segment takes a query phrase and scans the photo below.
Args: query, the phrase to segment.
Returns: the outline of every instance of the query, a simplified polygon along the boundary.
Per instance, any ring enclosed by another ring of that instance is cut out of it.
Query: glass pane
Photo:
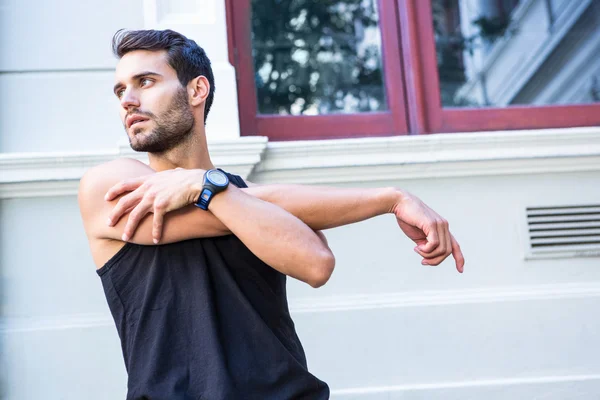
[[[354,113],[387,110],[383,80],[383,70],[381,54],[381,39],[376,0],[252,0],[252,39],[255,77],[259,114],[302,115],[315,115],[337,113]]]
[[[533,1],[517,0],[432,0],[434,27],[438,69],[440,81],[442,105],[448,107],[504,107],[512,105],[547,105],[591,103],[600,101],[600,61],[596,50],[600,44],[600,1],[542,0]]]

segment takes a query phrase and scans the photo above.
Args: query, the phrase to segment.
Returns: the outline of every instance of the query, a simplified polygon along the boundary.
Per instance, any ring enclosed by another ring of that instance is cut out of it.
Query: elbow
[[[335,265],[335,258],[333,254],[329,248],[325,249],[318,255],[317,260],[313,260],[313,272],[311,278],[307,283],[314,288],[318,288],[326,284],[330,278],[333,272]]]

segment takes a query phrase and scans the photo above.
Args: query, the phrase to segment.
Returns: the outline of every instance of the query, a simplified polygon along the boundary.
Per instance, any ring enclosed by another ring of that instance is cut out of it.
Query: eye
[[[147,78],[143,78],[140,82],[142,87],[145,86],[147,86],[146,83],[149,84],[153,82],[151,79]]]
[[[124,91],[124,89],[120,89],[115,92],[116,96],[120,99],[123,95]]]

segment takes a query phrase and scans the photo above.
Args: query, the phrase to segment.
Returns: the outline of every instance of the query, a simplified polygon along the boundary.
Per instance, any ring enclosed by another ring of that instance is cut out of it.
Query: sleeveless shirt
[[[127,400],[256,399],[266,400],[305,399],[329,399],[328,385],[308,372],[305,355],[289,312],[286,293],[286,276],[261,261],[234,235],[220,237],[195,239],[163,245],[149,246],[127,243],[97,272],[101,279],[106,298],[118,332],[128,378]],[[231,183],[239,187],[248,187],[240,176],[228,174]]]

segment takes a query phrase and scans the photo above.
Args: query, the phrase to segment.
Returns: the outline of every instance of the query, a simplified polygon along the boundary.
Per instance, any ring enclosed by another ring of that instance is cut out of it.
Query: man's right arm
[[[121,196],[111,201],[105,201],[104,197],[107,191],[117,182],[150,174],[155,172],[149,166],[136,160],[128,159],[120,159],[89,169],[80,181],[79,190],[79,206],[88,239],[108,239],[121,240],[131,210],[127,210],[123,217],[113,226],[108,226],[107,219]],[[163,227],[163,236],[170,242],[176,242],[194,238],[223,236],[231,233],[222,222],[209,212],[201,212],[195,205],[190,205],[168,213],[165,219]],[[141,219],[139,227],[130,239],[134,244],[153,245],[152,230],[152,214],[148,214]]]
[[[232,232],[260,259],[268,265],[284,274],[295,278],[316,287],[323,285],[329,278],[334,268],[335,258],[324,240],[299,219],[281,208],[245,193],[233,185],[215,197],[210,205],[210,213],[189,205],[198,197],[203,170],[169,170],[161,174],[149,172],[140,162],[140,167],[132,168],[132,160],[116,160],[88,171],[81,180],[79,202],[87,235],[102,242],[106,239],[119,239],[127,219],[122,217],[116,226],[109,226],[107,221],[111,206],[104,196],[116,177],[122,177],[125,173],[130,177],[149,174],[167,184],[162,186],[170,195],[171,205],[165,210],[173,210],[164,216],[164,243],[177,242],[193,238],[223,235]],[[124,240],[139,244],[152,244],[152,215],[147,213],[134,235]],[[185,181],[195,188],[196,193],[179,190],[179,186],[171,185],[173,178],[186,176]],[[164,193],[154,186],[148,188],[148,193]],[[110,207],[101,206],[105,201]],[[160,211],[154,207],[154,212]]]

